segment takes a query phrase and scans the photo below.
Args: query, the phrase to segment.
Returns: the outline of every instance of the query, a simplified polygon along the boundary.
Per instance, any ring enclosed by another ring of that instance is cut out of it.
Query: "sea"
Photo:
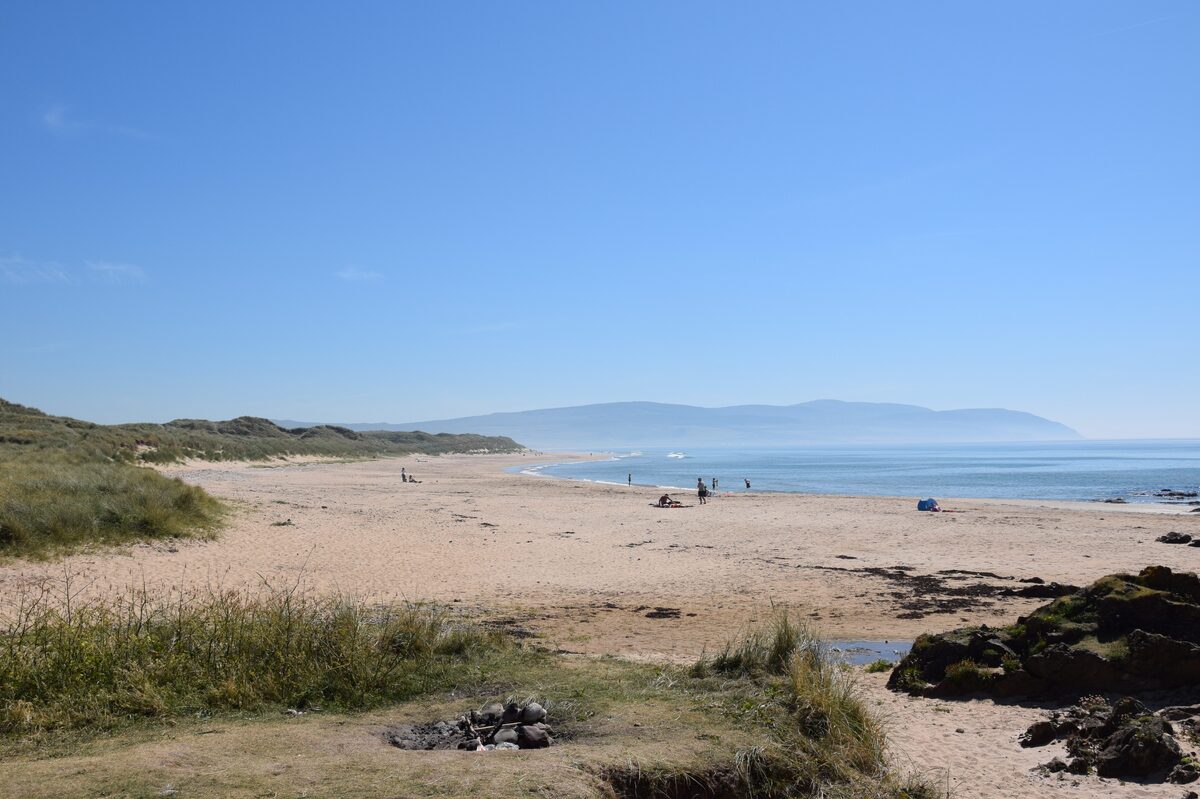
[[[745,492],[748,479],[751,491],[856,495],[1094,501],[1115,501],[1200,506],[1200,440],[1084,441],[1068,442],[907,445],[853,445],[797,447],[774,449],[720,449],[632,450],[598,455],[594,461],[555,462],[552,455],[534,465],[513,469],[524,474],[625,485],[631,477],[634,485],[694,491],[698,477],[711,485],[712,478],[718,479],[718,492]]]

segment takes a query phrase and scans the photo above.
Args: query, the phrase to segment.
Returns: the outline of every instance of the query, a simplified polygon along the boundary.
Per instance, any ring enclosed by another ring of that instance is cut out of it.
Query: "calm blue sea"
[[[1171,440],[1167,441],[1097,441],[1007,444],[881,445],[742,450],[714,449],[675,451],[648,450],[616,454],[604,460],[559,464],[548,461],[514,471],[547,476],[624,484],[631,473],[634,484],[693,490],[698,476],[709,482],[716,476],[720,492],[745,491],[744,479],[750,480],[753,491],[931,497],[1016,498],[1092,501],[1120,497],[1129,502],[1197,502],[1200,498],[1170,499],[1154,495],[1165,489],[1190,492],[1200,491],[1200,440]]]

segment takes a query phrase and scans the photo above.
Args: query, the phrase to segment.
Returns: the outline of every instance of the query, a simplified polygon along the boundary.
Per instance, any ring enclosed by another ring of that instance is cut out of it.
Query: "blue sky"
[[[907,402],[938,408],[1009,407],[1052,417],[1095,437],[1200,437],[1200,187],[1200,7],[1191,2],[921,3],[41,3],[7,4],[0,28],[0,397],[103,422],[253,414],[307,420],[400,421],[634,398],[708,405],[797,402],[817,398]]]

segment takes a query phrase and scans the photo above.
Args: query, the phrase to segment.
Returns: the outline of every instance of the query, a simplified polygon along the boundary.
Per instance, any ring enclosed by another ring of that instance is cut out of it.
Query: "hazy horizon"
[[[104,422],[251,416],[357,422],[447,418],[635,399],[714,407],[751,403],[789,405],[813,396],[948,409],[1006,407],[1064,423],[1091,439],[1200,438],[1200,370],[1194,368],[1196,298],[1200,293],[1200,104],[1189,100],[1200,77],[1200,7],[1184,1],[974,4],[759,4],[419,5],[367,1],[334,12],[309,4],[15,4],[0,27],[0,148],[0,396],[58,414]]]

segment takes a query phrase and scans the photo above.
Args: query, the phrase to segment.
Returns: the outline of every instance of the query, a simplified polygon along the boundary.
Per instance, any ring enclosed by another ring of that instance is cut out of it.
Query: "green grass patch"
[[[877,673],[890,672],[894,665],[891,661],[881,658],[867,664],[864,668],[865,673]]]
[[[436,608],[404,605],[381,607],[283,589],[258,596],[230,592],[152,597],[137,589],[117,600],[72,607],[69,584],[56,597],[46,592],[29,595],[0,635],[0,752],[22,761],[14,776],[47,765],[47,777],[22,778],[21,796],[76,796],[129,785],[140,795],[174,779],[187,779],[192,796],[250,796],[281,789],[290,794],[317,779],[329,796],[374,796],[381,767],[417,778],[423,763],[442,762],[444,786],[428,795],[462,795],[457,776],[476,768],[501,769],[483,777],[496,797],[523,795],[543,778],[579,786],[578,795],[653,796],[685,786],[710,796],[821,796],[848,799],[915,799],[935,796],[926,786],[889,774],[883,729],[859,695],[853,673],[802,627],[780,616],[763,631],[751,631],[726,649],[739,658],[706,658],[695,668],[630,663],[610,658],[567,658],[532,649]],[[446,718],[496,697],[538,698],[566,743],[523,761],[459,754],[461,764],[390,756],[380,762],[373,737],[350,738],[362,724],[346,713],[368,711],[417,720]],[[296,787],[244,762],[247,743],[212,747],[213,766],[202,775],[159,767],[149,778],[141,748],[166,736],[187,736],[191,746],[208,747],[206,733],[230,734],[313,769],[296,773]],[[286,734],[279,708],[323,708]],[[509,789],[503,763],[522,764]],[[304,724],[321,725],[322,732],[305,736]]]
[[[432,434],[419,431],[356,431],[337,426],[286,429],[259,417],[243,417],[221,422],[183,418],[163,424],[140,423],[116,425],[101,425],[66,417],[54,416],[0,399],[0,459],[6,459],[6,453],[67,452],[81,460],[160,464],[190,459],[209,460],[260,460],[297,455],[362,458],[409,454],[440,454],[482,452],[516,452],[523,448],[509,438],[461,434]]]
[[[147,469],[116,463],[74,461],[60,455],[40,459],[20,458],[0,462],[0,555],[43,556],[83,545],[124,543],[139,540],[211,535],[223,516],[223,506],[202,489]]]
[[[143,589],[133,589],[120,598],[73,605],[72,586],[67,582],[19,597],[17,610],[0,631],[0,733],[27,733],[63,729],[118,726],[140,718],[163,718],[228,710],[256,710],[280,706],[303,708],[316,705],[357,709],[406,699],[479,676],[476,669],[519,654],[501,634],[461,622],[435,608],[410,606],[374,607],[336,597],[318,597],[293,589],[254,594],[232,591],[153,597]]]

